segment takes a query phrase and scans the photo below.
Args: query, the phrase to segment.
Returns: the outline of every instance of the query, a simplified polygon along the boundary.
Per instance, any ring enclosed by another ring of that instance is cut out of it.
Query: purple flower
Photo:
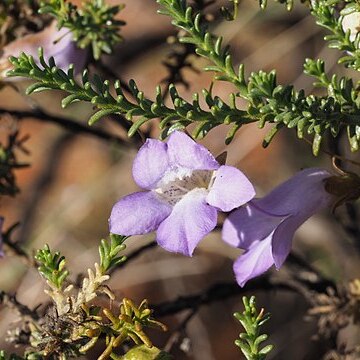
[[[4,255],[4,253],[2,249],[3,242],[2,235],[2,228],[4,221],[4,217],[0,216],[0,257],[3,257]]]
[[[19,56],[23,52],[29,55],[33,56],[38,65],[41,66],[38,60],[38,50],[41,46],[44,51],[44,56],[47,61],[50,57],[54,57],[57,67],[63,70],[67,70],[70,64],[74,64],[75,73],[81,72],[85,65],[87,56],[87,50],[78,48],[75,42],[73,41],[71,32],[67,28],[57,29],[55,21],[50,26],[39,32],[27,35],[10,43],[3,48],[3,52],[0,59],[0,72],[4,77],[6,73],[12,66],[8,59],[11,56]]]
[[[223,240],[233,246],[244,249],[245,253],[234,262],[234,270],[236,279],[240,286],[244,286],[247,281],[265,272],[274,264],[278,270],[290,252],[293,236],[298,227],[318,211],[330,205],[334,197],[325,190],[325,180],[332,175],[326,170],[311,168],[299,172],[293,177],[280,185],[264,198],[253,200],[243,207],[237,209],[228,216],[224,223],[222,236]]]
[[[136,183],[146,191],[133,193],[119,200],[113,207],[109,221],[110,227],[110,232],[123,235],[132,235],[148,233],[157,229],[157,243],[168,251],[181,253],[190,256],[201,239],[215,228],[217,221],[217,210],[229,211],[251,200],[255,194],[253,186],[241,171],[231,166],[221,166],[206,148],[198,144],[182,132],[173,132],[166,143],[149,138],[140,149],[133,163],[133,176]]]

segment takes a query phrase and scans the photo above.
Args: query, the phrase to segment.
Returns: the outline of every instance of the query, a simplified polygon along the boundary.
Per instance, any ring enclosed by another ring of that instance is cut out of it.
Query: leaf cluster
[[[99,246],[100,262],[100,267],[103,273],[105,273],[114,267],[122,263],[126,260],[126,256],[119,256],[117,255],[127,247],[124,243],[128,237],[123,236],[114,234],[110,234],[110,240],[102,239]]]
[[[64,90],[70,94],[62,100],[63,108],[76,101],[89,101],[99,109],[89,120],[90,126],[106,115],[117,113],[124,114],[126,119],[134,122],[128,133],[131,137],[142,125],[151,119],[161,118],[160,126],[163,139],[172,131],[184,128],[195,121],[197,125],[193,132],[194,137],[198,138],[206,135],[209,130],[221,124],[234,124],[228,134],[227,140],[231,141],[235,133],[242,124],[256,121],[256,119],[249,117],[246,112],[237,108],[235,102],[235,96],[232,94],[230,106],[217,96],[213,97],[211,90],[203,90],[203,97],[209,109],[205,110],[201,107],[198,93],[193,95],[193,102],[188,102],[179,95],[175,86],[171,84],[169,90],[173,108],[168,107],[163,100],[161,88],[157,87],[154,101],[146,98],[143,92],[139,90],[135,82],[130,80],[129,86],[134,100],[129,99],[124,95],[119,81],[115,82],[114,87],[116,95],[111,94],[109,81],[103,81],[96,74],[90,81],[88,72],[84,71],[80,85],[75,81],[73,68],[71,65],[67,73],[57,68],[54,59],[50,57],[48,65],[45,60],[41,51],[39,57],[43,69],[39,67],[31,56],[23,54],[18,58],[12,57],[10,60],[14,66],[14,70],[10,71],[8,75],[13,76],[25,76],[37,81],[27,89],[27,94],[52,89]]]
[[[336,84],[336,95],[333,91],[334,86],[328,83],[328,95],[322,96],[306,95],[303,90],[297,91],[290,85],[277,84],[276,71],[266,72],[262,71],[254,72],[246,79],[243,64],[235,71],[228,46],[222,47],[222,38],[211,34],[200,13],[195,14],[185,0],[157,0],[161,7],[160,12],[171,17],[174,25],[184,30],[179,36],[180,42],[194,45],[197,54],[208,59],[211,63],[204,70],[215,72],[215,79],[230,82],[236,87],[237,92],[231,93],[229,105],[217,96],[212,96],[211,88],[202,92],[208,109],[201,108],[198,94],[193,94],[193,102],[188,102],[179,95],[174,85],[170,85],[169,90],[173,107],[167,106],[164,102],[161,89],[157,87],[154,101],[147,98],[132,80],[129,84],[133,99],[125,97],[118,80],[114,83],[115,96],[111,90],[109,81],[103,81],[96,75],[90,80],[87,70],[83,74],[81,83],[76,83],[72,66],[67,73],[57,68],[54,59],[50,58],[48,64],[40,51],[39,59],[42,69],[31,56],[23,54],[18,58],[10,58],[15,69],[9,72],[9,76],[21,76],[33,79],[37,81],[26,90],[30,93],[51,89],[61,89],[70,94],[61,101],[64,107],[76,101],[87,101],[93,103],[99,110],[89,119],[89,124],[93,124],[104,116],[116,113],[124,114],[126,119],[133,122],[128,135],[133,135],[141,125],[154,118],[160,118],[163,139],[172,131],[184,128],[193,123],[197,123],[192,135],[196,138],[203,137],[213,128],[221,124],[231,124],[226,140],[227,144],[231,141],[238,129],[245,124],[256,122],[262,127],[269,123],[274,125],[264,140],[264,146],[268,145],[281,128],[296,128],[298,137],[303,138],[307,133],[313,137],[313,154],[318,154],[321,142],[326,134],[330,134],[334,137],[338,136],[340,129],[345,127],[348,131],[351,150],[358,150],[360,135],[359,129],[360,123],[358,108],[358,89],[352,85],[350,80],[339,80]],[[246,111],[236,107],[236,97],[242,97],[248,103]],[[326,78],[325,69],[320,67],[317,71],[317,77]],[[305,65],[305,71],[313,76],[309,60]]]
[[[206,22],[204,22],[200,12],[194,14],[193,8],[187,5],[186,0],[156,0],[161,6],[159,13],[171,17],[173,25],[185,31],[185,35],[179,35],[179,41],[182,43],[194,44],[196,54],[210,60],[213,64],[205,67],[205,71],[213,71],[217,73],[216,79],[230,82],[234,84],[245,97],[246,91],[243,77],[241,77],[243,73],[240,68],[238,74],[235,73],[228,47],[222,47],[223,38],[214,36],[209,32]]]
[[[43,249],[39,249],[35,255],[35,259],[38,263],[38,270],[43,277],[51,284],[55,286],[57,289],[61,289],[64,282],[68,276],[69,272],[66,268],[66,264],[65,257],[58,252],[53,253],[50,249],[48,245],[46,244]]]
[[[65,266],[65,258],[58,252],[52,252],[48,245],[37,252],[35,258],[39,264],[38,270],[47,281],[51,289],[44,291],[53,299],[53,306],[47,307],[43,315],[35,318],[27,319],[22,328],[26,331],[28,349],[24,356],[28,359],[41,359],[45,357],[49,359],[68,358],[76,358],[86,353],[95,346],[100,338],[105,339],[106,346],[99,358],[103,360],[109,358],[118,359],[123,358],[115,353],[124,342],[132,341],[135,345],[134,353],[141,353],[143,359],[155,359],[158,355],[168,359],[167,354],[155,348],[148,352],[146,348],[153,348],[152,342],[146,333],[145,328],[154,328],[166,331],[166,326],[152,317],[152,313],[145,299],[138,307],[130,300],[126,298],[122,299],[118,311],[111,310],[113,306],[95,306],[92,302],[101,292],[108,295],[111,301],[115,301],[115,296],[109,287],[104,284],[110,277],[105,272],[126,259],[118,254],[125,248],[126,237],[111,234],[109,240],[102,240],[99,249],[101,265],[95,264],[95,271],[88,269],[88,277],[84,278],[81,287],[75,288],[71,284],[65,288],[63,285],[69,273]],[[0,359],[23,359],[14,357],[5,357],[5,353],[0,353]],[[14,340],[15,344],[17,340],[16,334]],[[17,333],[21,333],[20,329]]]
[[[347,132],[350,147],[353,152],[359,150],[360,140],[360,97],[358,84],[354,84],[352,78],[343,77],[339,77],[335,74],[330,77],[325,73],[325,62],[320,59],[314,60],[310,59],[306,59],[304,66],[304,72],[316,79],[315,86],[325,88],[327,92],[327,106],[326,108],[328,115],[324,121],[332,134],[335,138],[339,133],[341,124],[343,124]]]
[[[356,70],[360,70],[360,51],[359,47],[360,41],[359,33],[354,40],[349,39],[351,34],[350,30],[345,31],[342,25],[342,21],[345,15],[360,11],[360,7],[358,3],[348,0],[346,5],[343,9],[340,15],[338,8],[341,3],[341,0],[315,0],[311,2],[312,8],[311,13],[316,19],[316,23],[331,33],[323,38],[327,41],[330,48],[333,48],[348,53],[344,56],[340,57],[339,63]]]
[[[130,338],[137,345],[143,344],[150,348],[152,347],[152,343],[148,336],[145,333],[143,329],[150,327],[159,329],[163,331],[167,330],[165,325],[151,317],[151,311],[148,306],[147,300],[143,300],[139,306],[137,306],[129,299],[124,298],[120,307],[119,315],[114,314],[110,309],[103,309],[104,314],[110,322],[108,326],[111,330],[106,339],[107,347],[103,354],[111,354],[114,348],[118,347],[125,341]]]
[[[278,131],[283,127],[296,128],[299,139],[303,138],[305,134],[313,134],[313,154],[318,154],[321,142],[325,134],[330,132],[332,136],[337,137],[340,127],[345,126],[348,131],[351,149],[354,151],[358,149],[358,126],[360,122],[357,110],[358,90],[352,87],[351,96],[344,100],[331,95],[320,97],[312,95],[307,96],[303,90],[297,91],[290,85],[277,85],[275,71],[268,72],[260,71],[252,73],[247,81],[245,80],[244,69],[242,64],[236,73],[234,69],[228,47],[222,47],[222,37],[216,37],[207,31],[207,25],[203,22],[200,12],[194,15],[192,8],[187,5],[185,0],[157,0],[162,7],[160,13],[170,16],[174,25],[184,30],[187,35],[180,35],[179,41],[195,45],[197,54],[210,60],[213,63],[204,70],[216,72],[215,79],[233,83],[239,91],[236,95],[248,101],[247,115],[252,118],[257,118],[259,122],[259,127],[263,127],[266,123],[274,123],[275,125],[264,140],[264,146],[268,145]],[[349,40],[349,33],[344,34],[340,21],[335,19],[334,9],[326,7],[336,2],[314,1],[313,9],[313,15],[323,13],[318,20],[319,24],[325,24],[325,18],[332,21],[328,28],[334,30],[336,25],[339,41]],[[349,92],[349,82],[339,81],[340,92]],[[354,43],[350,42],[351,46],[357,47],[358,39]],[[341,50],[349,49],[342,46]]]
[[[104,0],[85,1],[82,8],[78,8],[70,2],[63,0],[47,0],[42,2],[39,12],[43,14],[50,14],[56,18],[59,28],[66,27],[72,32],[74,40],[80,48],[86,48],[91,45],[94,58],[99,59],[102,53],[111,54],[115,45],[119,43],[122,39],[119,33],[120,27],[125,24],[123,21],[116,19],[116,16],[123,7],[123,5],[110,6],[106,4]]]
[[[247,360],[264,360],[273,348],[273,345],[268,345],[261,348],[260,344],[269,338],[266,334],[260,334],[260,327],[270,319],[270,313],[264,314],[264,309],[261,309],[259,313],[256,307],[255,297],[251,296],[249,300],[246,296],[242,298],[245,309],[242,313],[238,312],[233,315],[241,324],[245,328],[245,333],[240,333],[239,339],[234,342],[241,350]]]

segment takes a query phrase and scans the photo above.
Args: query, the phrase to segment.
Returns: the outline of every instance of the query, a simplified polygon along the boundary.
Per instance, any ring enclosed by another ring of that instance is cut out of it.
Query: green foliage
[[[59,28],[66,27],[72,32],[74,39],[80,48],[86,48],[91,45],[94,58],[99,59],[102,53],[111,54],[115,45],[120,42],[122,38],[119,33],[120,27],[126,23],[115,18],[124,5],[109,6],[102,0],[88,0],[84,2],[83,7],[79,9],[70,2],[63,0],[47,0],[42,2],[39,12],[45,14],[50,14],[56,18]]]
[[[260,344],[269,338],[266,334],[260,334],[260,327],[270,319],[270,313],[264,314],[264,309],[261,309],[259,313],[256,308],[255,297],[251,296],[249,300],[246,296],[242,298],[245,309],[242,313],[238,312],[234,314],[235,317],[245,329],[245,333],[240,333],[239,339],[234,342],[241,350],[247,360],[264,360],[269,353],[273,349],[273,345],[268,345],[260,349]]]
[[[119,301],[120,305],[119,309],[114,309],[113,303],[115,296],[109,286],[104,284],[111,277],[105,274],[107,270],[125,260],[124,256],[119,256],[119,252],[124,250],[127,237],[111,234],[108,241],[103,239],[99,247],[100,257],[100,266],[95,263],[95,271],[88,269],[88,276],[83,279],[81,287],[74,288],[71,284],[65,288],[63,284],[69,273],[65,267],[65,258],[58,253],[52,253],[47,245],[42,250],[38,250],[35,258],[39,264],[39,271],[47,281],[50,288],[44,291],[53,299],[53,306],[46,308],[46,312],[40,316],[40,320],[33,318],[29,319],[23,324],[28,340],[28,352],[24,355],[26,359],[59,359],[78,358],[83,354],[87,353],[97,344],[99,339],[105,339],[105,348],[98,359],[121,359],[122,357],[115,352],[126,342],[128,346],[132,343],[137,346],[128,355],[124,355],[126,359],[131,359],[138,353],[138,359],[170,359],[166,353],[154,347],[145,330],[150,327],[166,331],[166,326],[152,317],[152,312],[144,299],[138,307],[130,300],[126,298]],[[106,294],[111,302],[107,307],[102,300],[102,305],[96,306],[92,301],[100,294]],[[0,353],[0,360],[19,360],[24,358],[16,357],[5,357],[5,353]]]
[[[249,111],[252,115],[260,118],[260,128],[267,123],[275,123],[275,125],[263,142],[266,147],[277,132],[283,127],[296,128],[298,137],[302,138],[307,134],[313,134],[313,153],[317,155],[323,138],[329,131],[333,138],[337,136],[341,127],[345,127],[349,134],[349,140],[352,151],[358,150],[360,120],[358,91],[352,85],[351,80],[342,79],[336,84],[337,89],[334,94],[333,86],[329,86],[329,93],[327,96],[319,97],[312,95],[306,96],[303,90],[296,92],[291,85],[283,86],[276,84],[276,76],[275,72],[267,73],[261,71],[252,75],[248,84],[251,99],[250,104]],[[305,66],[307,72],[310,74],[310,63],[308,60]],[[317,75],[322,78],[326,78],[325,72]],[[335,83],[337,79],[335,76]]]
[[[345,77],[340,78],[335,74],[330,78],[325,72],[325,65],[324,61],[319,59],[317,60],[306,59],[304,66],[304,72],[317,80],[314,85],[320,87],[324,87],[327,91],[328,95],[327,100],[327,106],[322,109],[327,110],[327,117],[324,121],[334,137],[338,135],[340,128],[340,124],[344,124],[347,131],[349,143],[352,151],[356,151],[359,149],[360,139],[360,95],[357,86],[354,86],[352,79]]]
[[[135,101],[131,101],[125,97],[119,81],[115,82],[116,98],[110,94],[110,81],[102,81],[96,74],[90,83],[87,70],[83,73],[81,85],[75,81],[72,66],[67,73],[55,66],[54,58],[49,60],[49,65],[45,62],[42,52],[40,52],[40,61],[44,69],[40,68],[31,56],[23,54],[18,58],[12,57],[11,61],[15,68],[7,75],[28,77],[38,81],[27,89],[27,94],[52,89],[62,89],[70,94],[61,101],[63,108],[76,101],[89,101],[99,109],[89,120],[90,126],[104,116],[116,113],[124,114],[127,120],[133,120],[134,124],[129,130],[129,136],[133,135],[141,125],[151,119],[161,118],[160,127],[163,131],[161,136],[166,137],[168,133],[176,129],[182,129],[194,122],[198,123],[193,132],[194,137],[198,138],[206,135],[209,130],[221,124],[234,124],[228,134],[228,142],[232,139],[235,133],[242,124],[253,122],[257,119],[248,116],[247,112],[236,108],[235,95],[231,96],[231,104],[227,105],[221,98],[212,96],[211,91],[203,90],[203,96],[209,108],[209,112],[200,107],[198,94],[194,94],[192,103],[188,102],[179,96],[175,86],[170,85],[170,94],[174,109],[166,106],[162,97],[161,88],[157,86],[155,101],[146,98],[143,92],[139,91],[134,81],[130,81],[129,86]]]
[[[102,239],[99,247],[100,261],[100,266],[103,273],[105,273],[111,268],[125,261],[127,257],[123,256],[118,256],[119,252],[124,250],[126,248],[125,241],[128,237],[118,235],[114,234],[110,234],[110,240]]]
[[[349,134],[350,146],[353,151],[358,150],[359,133],[357,129],[360,124],[360,119],[353,110],[358,106],[353,100],[351,109],[330,96],[324,97],[317,97],[312,95],[306,96],[303,90],[298,92],[294,90],[292,85],[281,86],[276,83],[276,75],[275,71],[268,73],[261,71],[252,73],[247,81],[245,80],[244,67],[240,65],[237,74],[232,64],[231,56],[227,47],[222,48],[222,37],[216,38],[208,32],[206,25],[202,23],[200,14],[193,15],[192,7],[187,7],[185,0],[156,0],[164,7],[160,12],[173,18],[172,24],[186,31],[187,35],[180,35],[180,41],[194,44],[199,55],[207,58],[214,64],[204,69],[216,73],[215,79],[231,82],[238,88],[240,96],[249,102],[247,113],[248,116],[259,120],[259,127],[263,127],[267,122],[275,124],[264,140],[263,145],[267,146],[279,130],[284,127],[296,128],[298,137],[303,138],[305,134],[313,134],[313,153],[317,156],[323,136],[329,131],[336,138],[341,126],[345,125]],[[357,98],[356,93],[352,96]]]
[[[207,31],[207,26],[203,21],[200,12],[194,15],[192,7],[188,6],[186,0],[156,0],[162,6],[158,13],[172,17],[172,24],[186,32],[186,35],[179,35],[179,41],[185,43],[194,44],[196,48],[196,53],[201,56],[210,60],[214,64],[205,68],[206,71],[213,71],[217,73],[215,79],[220,80],[227,81],[234,84],[239,90],[241,95],[246,98],[246,87],[243,75],[243,70],[241,66],[237,74],[234,69],[228,47],[223,48],[222,45],[223,40],[222,37],[216,37]]]
[[[39,265],[38,270],[43,277],[51,284],[55,286],[57,289],[61,289],[64,282],[69,274],[69,272],[66,267],[65,257],[58,252],[52,253],[48,245],[45,245],[43,249],[38,250],[35,256],[35,258]]]
[[[114,348],[118,347],[127,340],[130,339],[137,345],[143,344],[149,348],[151,348],[152,344],[150,340],[143,330],[145,328],[151,327],[166,331],[167,329],[165,325],[155,320],[151,316],[151,311],[146,300],[143,300],[139,306],[136,306],[131,300],[124,298],[120,308],[120,314],[115,314],[108,309],[104,309],[103,312],[110,322],[108,326],[109,330],[107,332],[108,334],[107,339],[107,348],[104,353],[111,353]],[[147,358],[150,358],[151,352]]]
[[[334,138],[338,135],[341,128],[345,127],[349,135],[350,146],[352,151],[358,150],[360,138],[357,88],[352,86],[351,81],[342,79],[338,81],[334,91],[334,84],[328,84],[328,95],[322,96],[306,95],[303,90],[297,91],[290,85],[281,85],[277,84],[275,71],[268,72],[260,71],[252,73],[245,79],[244,66],[240,64],[237,73],[234,69],[228,47],[222,47],[222,38],[213,36],[208,30],[200,14],[193,14],[192,8],[183,0],[157,0],[162,7],[160,12],[171,17],[174,25],[184,30],[179,37],[180,42],[194,44],[197,54],[210,60],[211,64],[204,69],[216,72],[215,79],[230,82],[237,88],[238,93],[231,93],[229,105],[217,96],[213,97],[210,89],[202,92],[208,108],[204,110],[199,103],[199,94],[194,94],[191,104],[181,97],[174,86],[170,85],[169,92],[171,97],[173,108],[165,105],[160,87],[157,88],[154,101],[146,97],[137,87],[135,82],[131,81],[129,85],[134,100],[125,97],[119,81],[115,82],[115,97],[110,92],[110,82],[101,80],[96,74],[91,80],[86,70],[83,74],[80,85],[75,81],[72,66],[66,73],[56,67],[54,59],[50,59],[48,65],[44,60],[42,52],[39,57],[42,68],[37,65],[32,57],[23,54],[18,58],[10,58],[15,69],[9,72],[9,76],[21,76],[33,79],[37,81],[27,89],[27,93],[37,92],[49,89],[62,89],[70,94],[61,101],[64,107],[76,101],[87,101],[93,103],[99,110],[89,119],[89,124],[93,124],[104,116],[115,113],[124,114],[126,119],[133,122],[128,135],[133,135],[141,125],[154,118],[160,118],[163,139],[173,130],[183,129],[193,123],[197,123],[192,135],[196,138],[202,138],[213,128],[221,124],[230,124],[231,127],[226,138],[226,144],[232,140],[236,132],[242,125],[258,121],[260,129],[268,123],[274,124],[268,135],[264,139],[263,145],[267,146],[281,128],[296,128],[299,139],[311,134],[313,140],[313,153],[317,155],[324,136],[330,133]],[[311,75],[323,79],[328,79],[323,66],[312,71],[308,60],[304,70]],[[236,108],[236,98],[239,96],[248,101],[248,106],[246,110]]]
[[[316,18],[316,23],[322,27],[328,30],[331,34],[324,37],[325,40],[329,42],[329,47],[337,49],[341,51],[346,51],[348,54],[339,58],[339,63],[341,63],[356,70],[360,70],[360,51],[359,47],[360,41],[360,37],[357,35],[354,41],[350,40],[350,30],[345,32],[342,26],[342,22],[343,16],[355,11],[360,11],[360,7],[359,4],[353,1],[349,2],[342,11],[340,16],[336,13],[338,12],[337,8],[340,4],[340,0],[315,0],[311,2],[312,6],[311,14]]]

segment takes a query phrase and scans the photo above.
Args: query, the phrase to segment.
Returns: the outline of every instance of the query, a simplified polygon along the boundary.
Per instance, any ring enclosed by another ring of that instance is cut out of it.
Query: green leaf
[[[267,340],[268,336],[265,334],[260,335],[260,328],[270,317],[269,313],[265,314],[262,308],[259,313],[256,307],[255,296],[248,298],[244,296],[243,298],[243,302],[245,309],[242,313],[237,312],[233,315],[241,324],[247,332],[239,334],[239,339],[235,340],[235,344],[239,347],[242,353],[243,353],[247,360],[265,360],[266,357],[273,348],[273,345],[267,345],[261,349],[261,343]]]
[[[102,118],[108,115],[116,113],[117,112],[112,109],[102,109],[92,115],[88,121],[88,123],[90,126],[92,125]]]

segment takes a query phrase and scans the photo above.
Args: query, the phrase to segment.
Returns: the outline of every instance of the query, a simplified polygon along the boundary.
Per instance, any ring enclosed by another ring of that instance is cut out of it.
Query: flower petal
[[[297,229],[307,218],[302,217],[298,216],[292,216],[285,220],[278,226],[273,235],[272,240],[272,255],[276,268],[279,269],[282,265],[286,259],[290,252],[294,235],[294,234]]]
[[[253,186],[245,175],[241,171],[234,167],[230,166],[221,166],[216,172],[216,177],[214,182],[207,197],[207,202],[211,205],[216,207],[223,211],[229,211],[246,203],[252,199],[255,195],[255,191]]]
[[[191,256],[195,248],[201,239],[215,228],[217,221],[217,213],[216,209],[206,203],[206,191],[203,189],[196,189],[191,191],[180,200],[174,207],[171,215],[162,222],[157,231],[157,240],[158,244],[168,251],[173,252],[181,253],[188,256]]]
[[[249,249],[253,243],[262,240],[275,230],[276,228],[284,218],[270,215],[253,206],[252,201],[250,203],[234,211],[228,216],[224,222],[222,232],[222,239],[231,246],[238,247],[244,249]]]
[[[150,191],[151,192],[139,192],[131,194],[119,200],[113,207],[109,220],[110,232],[116,234],[125,235],[127,236],[148,233],[155,230],[159,225],[171,212],[171,206],[159,199],[156,194]]]
[[[277,187],[264,198],[254,201],[255,205],[265,211],[275,215],[294,214],[301,212],[308,212],[310,208],[316,208],[320,209],[330,202],[332,196],[325,191],[323,180],[332,175],[325,170],[316,168],[310,168],[299,172],[294,176]]]
[[[87,60],[88,49],[80,49],[73,40],[71,32],[65,27],[59,30],[58,31],[56,20],[54,22],[39,32],[33,33],[17,39],[11,42],[4,47],[0,59],[0,69],[8,69],[8,59],[10,56],[14,56],[18,57],[23,52],[34,57],[35,62],[40,65],[38,58],[38,48],[43,48],[46,61],[51,57],[55,57],[56,66],[66,72],[71,63],[73,63],[75,67],[75,73],[78,73],[82,71]]]
[[[141,187],[145,189],[152,189],[155,185],[161,178],[169,167],[169,164],[167,150],[167,144],[158,140],[152,139],[147,139],[144,145],[140,148],[136,157],[133,164],[133,177],[136,183]]]
[[[75,74],[82,72],[86,62],[88,51],[85,49],[81,49],[77,47],[76,43],[72,41],[72,38],[67,35],[67,40],[63,39],[62,41],[64,41],[63,48],[57,48],[51,56],[55,57],[56,66],[61,69],[67,72],[70,64],[74,64],[74,70]]]
[[[168,152],[171,164],[179,167],[183,167],[194,170],[214,170],[219,168],[219,164],[210,152],[203,146],[197,143],[184,133],[179,131],[174,131],[170,136],[167,142],[168,148]]]
[[[234,263],[233,268],[238,284],[243,287],[247,281],[266,272],[274,263],[272,256],[271,249],[271,234],[268,237],[261,241],[254,243],[251,248],[239,257]]]

